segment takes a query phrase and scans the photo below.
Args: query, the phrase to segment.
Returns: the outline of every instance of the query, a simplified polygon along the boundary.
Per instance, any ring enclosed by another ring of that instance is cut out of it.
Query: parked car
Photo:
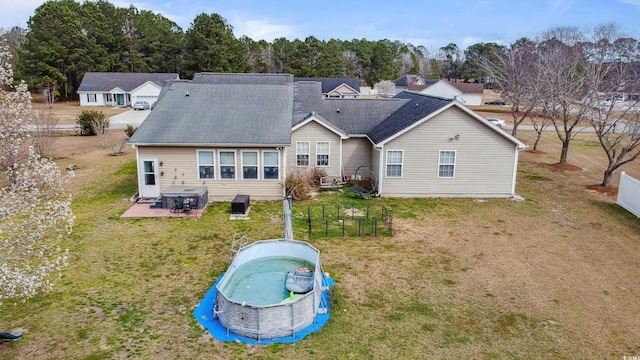
[[[501,99],[494,99],[494,100],[483,103],[486,105],[505,105],[506,103]]]
[[[487,118],[485,119],[494,125],[500,128],[501,128],[506,125],[506,123],[505,121],[498,118]]]
[[[150,109],[150,106],[148,102],[144,101],[138,101],[133,104],[133,110],[145,110]]]

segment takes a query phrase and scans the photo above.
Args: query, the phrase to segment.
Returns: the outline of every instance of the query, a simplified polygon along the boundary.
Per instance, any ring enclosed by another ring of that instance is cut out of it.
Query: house
[[[416,75],[404,75],[394,81],[397,93],[404,91],[412,91],[431,96],[447,99],[455,99],[466,105],[481,105],[484,88],[484,84],[476,83],[451,83],[445,80],[424,79]]]
[[[439,80],[425,79],[419,76],[415,75],[407,74],[409,75],[404,75],[394,81],[396,88],[396,92],[398,93],[402,91],[418,91],[422,90],[428,86],[437,82]]]
[[[321,83],[322,95],[328,98],[337,98],[352,99],[360,97],[360,89],[359,80],[354,78],[313,78],[295,77],[294,82],[310,81]]]
[[[484,88],[484,84],[478,83],[451,83],[445,80],[440,80],[418,91],[419,93],[427,95],[440,97],[448,99],[455,99],[465,105],[481,105]]]
[[[230,200],[240,194],[250,195],[252,199],[275,200],[283,197],[286,174],[318,167],[334,177],[352,174],[363,165],[378,178],[376,195],[394,197],[509,197],[514,195],[519,151],[526,147],[522,142],[494,126],[459,102],[410,92],[403,92],[390,99],[337,99],[324,97],[321,82],[305,80],[296,82],[290,74],[211,74],[201,77],[196,76],[193,81],[166,82],[155,109],[129,140],[136,150],[140,197],[151,198],[161,196],[166,189],[174,186],[207,187],[209,200]]]
[[[102,72],[87,72],[84,77],[79,87],[77,92],[80,98],[80,106],[129,106],[137,101],[145,101],[152,104],[156,101],[165,80],[174,80],[179,79],[178,74],[174,73],[124,73]]]

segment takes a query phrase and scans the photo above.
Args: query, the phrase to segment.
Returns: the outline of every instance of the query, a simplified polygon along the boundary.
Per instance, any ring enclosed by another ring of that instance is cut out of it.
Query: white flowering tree
[[[53,284],[61,275],[62,268],[67,265],[67,250],[61,248],[60,243],[65,236],[71,233],[74,218],[71,208],[71,198],[65,191],[64,186],[73,173],[63,175],[54,162],[40,156],[30,144],[30,133],[34,128],[33,123],[38,113],[31,107],[31,96],[25,84],[13,85],[13,74],[10,62],[11,56],[4,41],[0,38],[0,296],[0,300],[16,298],[28,298],[40,292],[49,290]]]

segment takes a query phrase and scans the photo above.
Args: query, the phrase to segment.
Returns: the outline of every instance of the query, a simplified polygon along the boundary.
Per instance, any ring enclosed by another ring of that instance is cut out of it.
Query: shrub
[[[128,124],[125,130],[124,131],[129,138],[136,132],[137,128],[132,125]]]
[[[288,174],[285,180],[286,195],[291,197],[295,200],[304,200],[309,198],[312,188],[310,184],[310,174],[306,171],[295,171]]]
[[[80,135],[85,136],[103,135],[107,131],[109,127],[109,118],[107,118],[105,114],[100,111],[90,110],[84,110],[78,115],[76,123],[80,126]]]
[[[323,177],[327,176],[325,169],[314,167],[312,168],[311,168],[309,173],[308,176],[308,180],[311,184],[315,186],[319,186],[320,184],[320,179]]]

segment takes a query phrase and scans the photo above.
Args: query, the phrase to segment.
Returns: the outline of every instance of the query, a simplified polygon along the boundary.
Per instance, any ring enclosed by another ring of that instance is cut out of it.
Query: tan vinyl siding
[[[328,176],[341,176],[340,159],[340,137],[335,133],[314,121],[312,121],[297,129],[292,133],[291,146],[287,154],[287,159],[288,173],[299,170],[309,169],[316,166],[316,142],[328,141],[330,146],[329,161],[329,167],[318,167],[324,169]],[[305,167],[298,167],[296,160],[296,143],[300,141],[309,142],[309,166]]]
[[[164,164],[158,170],[165,173],[160,178],[160,192],[172,186],[178,185],[195,186],[207,186],[209,195],[209,201],[229,201],[239,194],[248,194],[252,200],[280,200],[283,196],[283,188],[284,160],[283,155],[284,151],[280,151],[279,175],[280,179],[276,180],[262,180],[262,150],[274,151],[273,148],[262,149],[222,148],[184,147],[138,147],[138,157],[143,158],[156,158]],[[241,156],[242,150],[257,150],[259,154],[259,180],[242,180]],[[197,150],[215,150],[215,179],[198,179],[197,156]],[[236,180],[220,180],[219,165],[219,150],[227,151],[236,150]]]
[[[384,145],[383,160],[383,196],[395,197],[511,197],[514,176],[516,153],[516,145],[459,109],[453,107],[423,123]],[[438,178],[439,150],[456,150],[455,178]],[[402,178],[386,177],[386,150],[403,150]],[[459,134],[459,140],[454,138]]]
[[[363,165],[371,168],[372,144],[367,138],[350,138],[342,141],[342,153],[344,174],[346,175],[350,174],[353,175],[356,171],[358,167]]]

